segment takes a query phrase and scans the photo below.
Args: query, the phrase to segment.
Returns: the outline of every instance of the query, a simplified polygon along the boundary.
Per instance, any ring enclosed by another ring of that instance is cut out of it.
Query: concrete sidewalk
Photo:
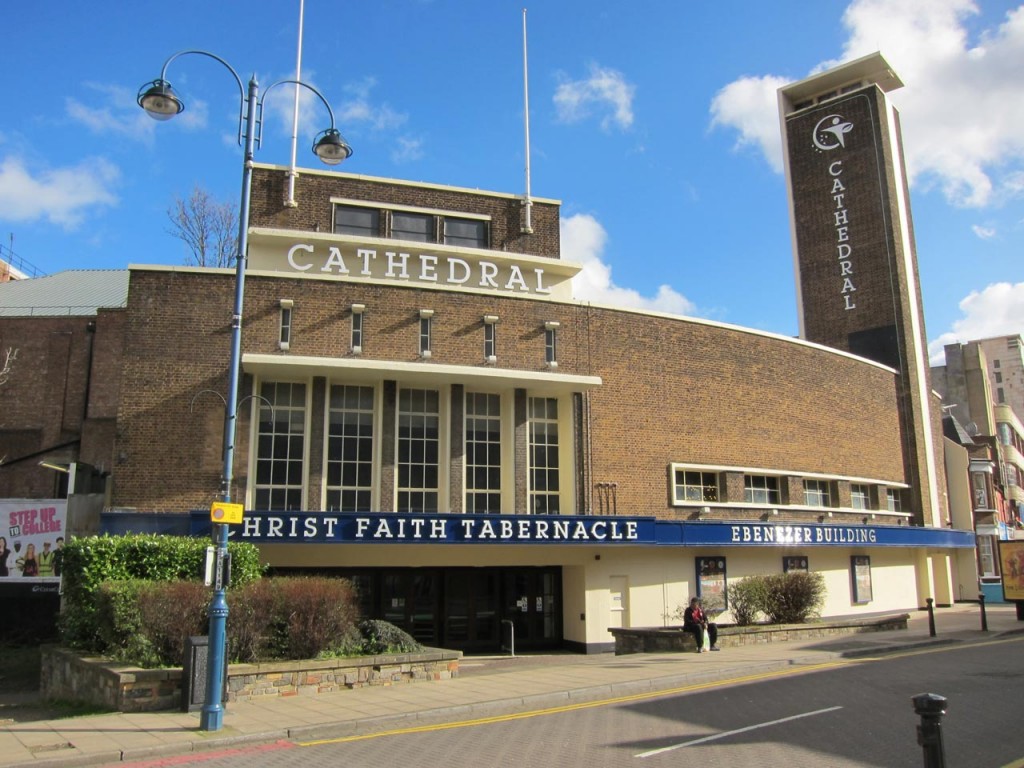
[[[1017,620],[1014,606],[987,606],[989,632],[982,632],[979,606],[965,604],[936,610],[936,638],[930,636],[926,611],[913,613],[907,630],[861,634],[828,639],[725,648],[721,653],[702,654],[598,655],[555,655],[463,659],[457,680],[365,688],[313,696],[302,696],[227,704],[220,732],[199,731],[199,713],[113,713],[44,721],[5,724],[0,736],[0,768],[79,766],[142,760],[279,740],[305,741],[529,711],[749,677],[796,667],[809,667],[839,659],[944,643],[963,643],[997,639],[1009,633],[1024,633],[1024,622]]]

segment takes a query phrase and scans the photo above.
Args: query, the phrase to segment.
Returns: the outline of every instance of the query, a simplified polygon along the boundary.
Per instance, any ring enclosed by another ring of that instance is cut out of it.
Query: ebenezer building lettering
[[[817,544],[863,544],[876,543],[877,539],[876,529],[870,528],[859,528],[835,526],[818,526],[814,527],[781,525],[733,525],[731,529],[731,543]]]

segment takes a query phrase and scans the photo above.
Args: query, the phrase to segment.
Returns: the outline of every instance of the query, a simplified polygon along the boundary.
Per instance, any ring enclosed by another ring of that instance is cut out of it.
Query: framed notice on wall
[[[1011,540],[1005,541],[999,540],[998,544],[1000,564],[1002,574],[1003,596],[1004,601],[1024,601],[1024,540]]]
[[[807,556],[796,555],[794,556],[787,556],[783,557],[783,569],[785,573],[796,572],[801,572],[806,573],[809,569]]]
[[[853,602],[859,604],[871,602],[872,598],[872,586],[870,562],[870,556],[851,556],[851,570]]]
[[[722,557],[695,557],[698,594],[706,612],[719,612],[728,609],[726,587],[726,559]]]

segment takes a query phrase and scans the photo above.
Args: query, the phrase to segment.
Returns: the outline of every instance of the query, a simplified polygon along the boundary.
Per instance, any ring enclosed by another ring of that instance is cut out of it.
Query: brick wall
[[[591,463],[587,473],[593,483],[616,482],[618,514],[677,516],[668,495],[667,467],[672,462],[759,467],[904,481],[895,378],[891,372],[858,360],[788,340],[690,320],[534,300],[350,283],[252,277],[247,282],[243,350],[281,358],[351,358],[349,305],[365,303],[363,360],[416,362],[419,308],[435,309],[432,365],[452,364],[483,367],[483,314],[499,315],[497,368],[545,372],[543,322],[559,320],[559,373],[600,376],[604,384],[586,395]],[[233,277],[202,271],[139,271],[133,273],[126,328],[127,345],[121,387],[115,505],[178,511],[207,506],[218,486],[223,410],[219,397],[226,380]],[[279,298],[294,299],[292,339],[288,353],[278,350]],[[235,474],[240,490],[246,478],[248,408],[241,408]]]
[[[26,317],[0,317],[0,367],[7,359],[7,349],[14,351],[0,387],[0,497],[40,498],[54,495],[57,479],[53,470],[39,467],[40,459],[63,463],[83,461],[109,471],[111,462],[112,428],[119,396],[118,374],[123,337],[123,311],[102,311],[98,316]]]
[[[521,197],[504,194],[479,192],[451,187],[414,185],[392,180],[328,172],[303,171],[296,183],[296,207],[287,207],[288,168],[282,167],[255,166],[253,174],[251,226],[325,232],[333,231],[333,198],[382,203],[382,208],[392,205],[490,216],[490,248],[501,251],[559,258],[559,205],[550,202],[534,201],[531,216],[533,234],[522,234],[521,229],[523,218]]]

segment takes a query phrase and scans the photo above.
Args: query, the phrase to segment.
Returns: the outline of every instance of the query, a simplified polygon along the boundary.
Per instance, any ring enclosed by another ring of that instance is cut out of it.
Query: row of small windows
[[[301,510],[305,485],[307,386],[303,383],[269,382],[261,385],[256,445],[254,508],[264,510]],[[337,384],[329,388],[327,406],[327,433],[325,437],[325,509],[349,512],[371,512],[374,486],[374,387]],[[433,389],[401,388],[397,395],[395,447],[396,512],[404,513],[436,513],[442,510],[440,504],[443,470],[441,392]],[[464,404],[464,496],[466,513],[495,514],[502,513],[502,443],[513,435],[503,435],[500,396],[492,393],[466,392]],[[528,401],[528,501],[530,514],[560,514],[561,508],[559,406],[556,398],[530,397]]]
[[[720,489],[723,485],[721,473],[695,470],[677,469],[674,475],[675,502],[710,504],[724,502]],[[784,504],[780,477],[772,475],[743,474],[743,503],[771,506],[780,506]],[[817,508],[838,506],[836,480],[803,479],[803,505]],[[871,485],[859,483],[850,483],[850,507],[857,510],[872,510]],[[893,512],[902,512],[902,497],[900,489],[886,487],[878,502],[878,508]],[[801,503],[789,499],[790,504]]]
[[[434,311],[430,309],[420,309],[419,316],[418,352],[421,357],[429,359],[432,355],[432,344]],[[293,334],[293,323],[294,301],[282,298],[280,306],[279,346],[283,350],[289,350]],[[484,358],[487,362],[496,363],[498,353],[497,340],[497,326],[499,318],[495,315],[483,315],[484,332],[483,345]],[[351,308],[351,347],[353,354],[361,354],[364,346],[364,321],[365,305],[353,304]],[[551,367],[557,367],[557,332],[560,325],[556,320],[544,324],[544,349],[545,363]]]
[[[346,205],[336,204],[334,212],[334,233],[377,238],[381,237],[401,240],[478,248],[489,248],[489,228],[487,220],[463,218],[451,215],[392,210],[358,205]]]

